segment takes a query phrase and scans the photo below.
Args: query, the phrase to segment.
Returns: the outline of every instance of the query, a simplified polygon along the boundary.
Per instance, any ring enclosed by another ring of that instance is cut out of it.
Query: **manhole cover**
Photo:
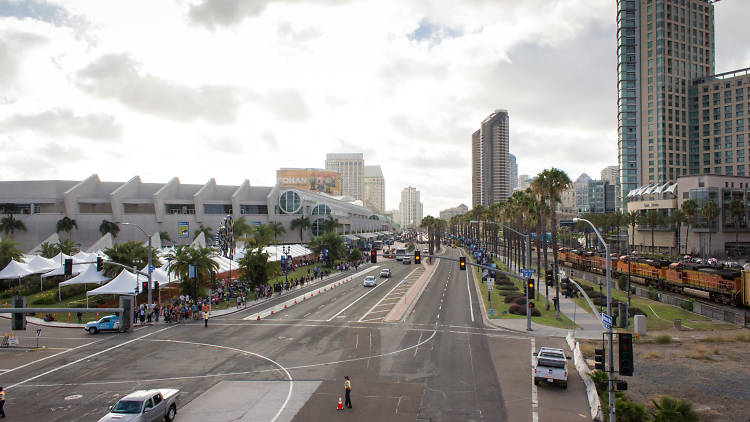
[[[64,400],[74,400],[79,399],[83,397],[81,394],[75,394],[64,397]]]

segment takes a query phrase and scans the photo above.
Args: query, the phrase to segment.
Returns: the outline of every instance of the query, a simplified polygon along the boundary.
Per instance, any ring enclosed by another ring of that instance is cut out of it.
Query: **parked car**
[[[109,315],[101,318],[97,321],[87,323],[84,329],[90,333],[88,334],[97,334],[98,332],[109,331],[119,331],[120,327],[120,321],[118,315]]]
[[[560,384],[563,388],[567,388],[567,378],[568,374],[567,367],[567,359],[562,349],[542,347],[535,357],[536,361],[534,369],[534,384],[538,386],[540,381],[550,384]]]
[[[391,270],[386,268],[381,270],[380,275],[381,278],[390,278],[391,276]]]
[[[114,406],[110,406],[109,413],[99,420],[99,422],[108,422],[112,421],[125,422],[153,422],[163,420],[170,422],[174,420],[177,412],[177,402],[179,390],[175,389],[154,389],[150,390],[139,390],[129,394],[118,401]]]
[[[366,287],[375,287],[377,284],[376,280],[374,276],[366,276],[363,282],[363,286]]]

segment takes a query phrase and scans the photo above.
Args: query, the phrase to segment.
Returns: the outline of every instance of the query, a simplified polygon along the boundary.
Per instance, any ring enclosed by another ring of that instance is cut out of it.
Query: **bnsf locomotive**
[[[627,275],[630,269],[631,280],[662,290],[681,293],[691,296],[699,297],[722,303],[743,307],[750,307],[750,272],[736,269],[716,268],[708,265],[684,262],[673,262],[666,260],[622,256],[610,258],[611,271],[614,278],[620,275]],[[563,249],[558,252],[558,258],[561,265],[580,270],[604,275],[606,270],[606,262],[605,257],[586,252]]]

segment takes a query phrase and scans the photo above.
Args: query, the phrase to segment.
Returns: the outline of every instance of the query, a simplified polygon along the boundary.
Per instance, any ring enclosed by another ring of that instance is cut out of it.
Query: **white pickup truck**
[[[177,411],[177,402],[179,390],[175,389],[153,389],[151,390],[139,390],[129,394],[118,401],[115,405],[110,407],[110,412],[98,421],[101,422],[111,422],[115,421],[124,422],[153,422],[163,420],[167,422],[173,422]]]
[[[567,379],[568,375],[567,366],[567,359],[562,349],[542,347],[535,356],[535,363],[533,375],[535,385],[539,385],[539,381],[550,384],[558,384],[567,389]]]

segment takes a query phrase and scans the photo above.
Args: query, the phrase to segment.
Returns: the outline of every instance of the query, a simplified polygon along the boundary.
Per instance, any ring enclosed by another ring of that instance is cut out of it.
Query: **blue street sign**
[[[151,273],[155,270],[155,266],[154,265],[150,265],[152,266],[149,266],[149,273]]]
[[[192,278],[196,278],[197,276],[197,266],[190,264],[189,267],[189,277]]]
[[[490,308],[490,316],[494,316],[495,312],[493,308]]]
[[[602,321],[606,329],[608,330],[611,328],[612,322],[612,317],[607,314],[602,314]]]

